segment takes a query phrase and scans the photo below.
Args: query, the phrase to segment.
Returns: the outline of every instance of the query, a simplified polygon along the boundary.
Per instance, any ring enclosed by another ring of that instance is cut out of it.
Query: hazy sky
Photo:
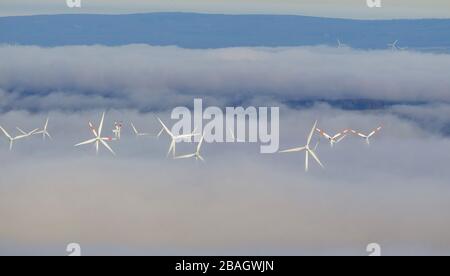
[[[277,14],[295,14],[334,17],[367,18],[450,18],[450,0],[382,0],[383,8],[373,9],[368,8],[365,0],[285,0],[281,1],[267,0],[161,0],[82,0],[82,7],[78,9],[69,9],[66,5],[66,0],[1,0],[0,5],[0,16],[39,14],[70,13],[126,13],[171,11],[225,13],[254,13]]]

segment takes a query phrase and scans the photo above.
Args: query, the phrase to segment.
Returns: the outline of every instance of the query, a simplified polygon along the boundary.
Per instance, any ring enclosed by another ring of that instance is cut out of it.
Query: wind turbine
[[[106,141],[110,141],[114,140],[110,137],[103,137],[101,136],[105,115],[104,111],[102,115],[102,116],[98,130],[95,128],[91,122],[89,122],[89,126],[91,130],[95,137],[95,138],[80,143],[74,146],[76,147],[83,146],[81,145],[93,144],[95,143],[96,151],[97,155],[99,151],[99,145],[101,144],[105,147],[114,155],[115,155],[115,153],[112,149],[107,143]]]
[[[397,46],[398,40],[396,40],[392,43],[389,43],[388,46],[390,49],[394,51],[399,50],[399,48]]]
[[[297,148],[281,151],[281,153],[288,153],[305,151],[305,171],[308,172],[309,168],[309,156],[310,154],[323,169],[325,167],[324,166],[321,162],[313,149],[311,149],[310,144],[315,131],[316,131],[317,121],[316,121],[307,139],[307,143],[305,146]]]
[[[347,134],[349,131],[350,130],[345,130],[341,132],[336,134],[337,135],[332,136],[326,133],[322,130],[318,128],[316,128],[316,131],[322,136],[329,140],[330,144],[331,147],[340,142],[345,138],[346,138]]]
[[[377,128],[370,133],[371,134],[366,135],[362,133],[358,132],[354,130],[351,130],[353,133],[365,139],[368,146],[369,144],[370,146],[370,138],[380,131],[382,128],[381,126]]]
[[[12,137],[1,125],[0,128],[6,137],[8,138],[9,142],[9,147],[10,151],[11,151],[13,147],[14,141],[22,139],[30,136],[34,134],[38,129],[36,129],[28,133],[24,132],[21,129],[20,131],[22,134],[18,136]]]
[[[115,122],[113,132],[114,135],[116,140],[120,140],[121,138],[121,132],[123,125],[121,122]]]
[[[48,131],[49,118],[47,118],[43,129],[41,130],[39,130],[33,134],[36,135],[42,134],[43,138],[44,141],[46,138],[47,137],[51,139],[52,141],[52,138]]]
[[[194,158],[194,156],[196,160],[200,160],[204,162],[205,162],[204,158],[201,156],[200,152],[202,145],[204,141],[204,135],[202,135],[201,139],[198,144],[197,147],[196,151],[195,153],[181,156],[175,157],[175,159],[181,159]]]
[[[145,136],[149,136],[152,134],[146,133],[142,133],[138,131],[135,125],[131,122],[131,124],[133,131],[137,137]]]
[[[341,42],[338,38],[337,42],[338,44],[338,48],[345,48],[349,46],[343,43],[341,43]]]
[[[396,39],[393,43],[389,43],[388,46],[392,51],[404,50],[408,49],[405,47],[399,47],[397,46],[399,41],[397,40]]]
[[[177,136],[172,133],[162,121],[160,118],[157,118],[160,123],[164,129],[166,133],[170,136],[172,140],[169,148],[167,156],[169,156],[171,152],[172,152],[174,159],[176,155],[176,143],[180,140],[187,138],[190,138],[194,136],[198,136],[198,134],[195,134],[195,129],[193,133],[189,134],[181,135],[177,135]]]

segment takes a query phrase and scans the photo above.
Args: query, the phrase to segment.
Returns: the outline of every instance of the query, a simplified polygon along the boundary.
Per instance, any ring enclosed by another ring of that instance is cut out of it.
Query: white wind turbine
[[[370,133],[371,134],[366,135],[362,133],[358,132],[354,130],[350,130],[353,131],[351,132],[365,139],[368,146],[369,144],[370,146],[370,138],[380,131],[381,131],[382,127],[381,126],[377,128]]]
[[[390,49],[394,51],[399,50],[399,48],[397,46],[398,40],[396,40],[392,43],[389,43],[388,46]]]
[[[33,134],[36,135],[37,135],[41,134],[43,136],[43,140],[47,139],[45,138],[47,137],[52,140],[52,138],[48,131],[49,118],[47,118],[43,129],[39,130]]]
[[[316,128],[316,131],[322,136],[329,140],[330,144],[331,147],[340,142],[345,138],[347,137],[347,133],[350,131],[348,129],[336,134],[337,135],[332,136],[326,133],[322,130],[318,128]]]
[[[137,137],[148,136],[152,135],[149,133],[142,133],[138,131],[135,125],[131,122],[131,124],[133,131]]]
[[[190,134],[180,135],[174,135],[167,127],[162,121],[160,118],[157,118],[160,123],[165,131],[171,138],[172,139],[168,152],[167,156],[169,156],[171,152],[174,158],[176,157],[176,143],[181,140],[188,138],[190,138],[194,136],[198,136],[198,134],[195,134],[195,129],[194,132]]]
[[[349,46],[343,43],[341,43],[341,42],[338,38],[337,42],[338,44],[338,48],[346,48]]]
[[[114,135],[116,140],[120,140],[121,138],[121,133],[123,125],[121,122],[115,122],[113,131],[112,131]]]
[[[93,134],[94,134],[95,138],[80,143],[74,146],[76,147],[83,146],[81,145],[93,144],[95,143],[96,151],[97,155],[99,151],[99,145],[101,144],[107,148],[114,156],[116,154],[115,153],[112,149],[107,143],[106,141],[110,141],[114,140],[110,137],[103,137],[101,136],[105,115],[103,112],[99,127],[97,132],[97,130],[90,121],[89,125]]]
[[[12,150],[14,142],[21,139],[26,138],[34,134],[38,129],[36,129],[28,133],[26,133],[20,130],[20,132],[23,134],[13,137],[1,126],[0,127],[1,131],[2,131],[9,141],[9,147],[10,151]]]
[[[309,156],[310,154],[323,169],[325,167],[324,166],[319,159],[315,152],[315,148],[314,150],[310,148],[310,144],[315,131],[316,131],[317,121],[316,121],[308,137],[306,145],[302,147],[281,151],[281,153],[288,153],[305,151],[305,171],[308,172],[309,168]]]
[[[408,49],[405,47],[401,47],[397,46],[399,41],[397,40],[396,39],[393,43],[389,43],[388,46],[390,49],[394,51],[404,50]]]
[[[202,145],[204,141],[204,135],[202,135],[201,139],[198,144],[197,147],[196,152],[192,154],[185,155],[176,157],[175,159],[180,159],[195,158],[196,160],[200,160],[204,162],[205,162],[204,158],[201,156],[200,152]]]

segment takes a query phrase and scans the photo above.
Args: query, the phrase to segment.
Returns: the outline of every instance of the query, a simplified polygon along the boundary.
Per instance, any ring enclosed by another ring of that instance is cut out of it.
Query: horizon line
[[[165,14],[205,15],[230,16],[261,16],[294,17],[299,17],[323,19],[338,20],[363,21],[401,21],[424,20],[450,20],[450,17],[403,17],[381,18],[375,18],[339,17],[310,15],[304,14],[265,13],[239,13],[207,12],[172,11],[157,11],[153,12],[131,12],[119,13],[113,12],[109,13],[101,12],[89,12],[77,13],[73,12],[55,13],[22,14],[14,15],[0,15],[0,19],[3,18],[35,17],[50,16],[123,16],[142,15]]]

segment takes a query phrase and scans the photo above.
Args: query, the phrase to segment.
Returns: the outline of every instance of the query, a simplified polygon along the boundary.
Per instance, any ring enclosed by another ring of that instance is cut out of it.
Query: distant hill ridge
[[[0,17],[0,43],[5,44],[37,45],[44,46],[83,45],[99,44],[113,46],[139,43],[164,46],[174,45],[186,48],[214,48],[248,46],[275,46],[336,45],[338,39],[354,48],[369,49],[377,49],[386,48],[388,43],[398,40],[402,47],[422,49],[450,49],[450,19],[402,20],[353,20],[281,15],[230,15],[183,13],[150,13],[148,14],[113,15],[56,15]]]

